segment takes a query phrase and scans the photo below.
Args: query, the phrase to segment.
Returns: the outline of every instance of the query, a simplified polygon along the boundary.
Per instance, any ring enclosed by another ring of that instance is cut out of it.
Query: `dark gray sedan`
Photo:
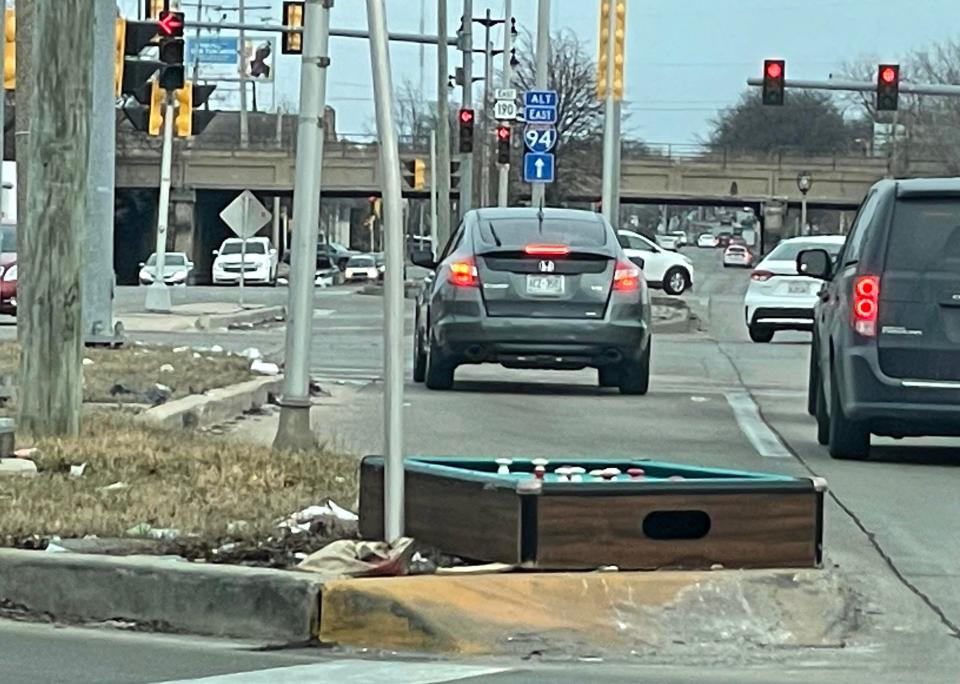
[[[418,299],[414,357],[414,379],[432,389],[451,389],[456,368],[464,364],[496,363],[508,368],[576,370],[597,367],[600,386],[618,387],[623,394],[646,394],[649,384],[651,337],[649,293],[641,270],[643,261],[631,261],[624,253],[609,222],[594,212],[560,209],[510,208],[470,210],[435,262],[431,252],[415,251],[412,262],[433,271]]]

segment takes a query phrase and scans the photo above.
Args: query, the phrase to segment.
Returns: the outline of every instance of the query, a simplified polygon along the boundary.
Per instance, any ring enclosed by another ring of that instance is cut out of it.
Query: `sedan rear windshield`
[[[351,257],[347,263],[347,267],[370,267],[375,265],[374,259],[371,257]]]
[[[511,249],[520,249],[529,244],[560,244],[572,247],[599,247],[606,244],[606,227],[600,220],[569,220],[545,219],[541,222],[534,217],[519,219],[501,219],[482,222],[479,233],[481,240],[486,246],[501,247]]]
[[[800,252],[804,250],[817,249],[822,249],[828,252],[830,256],[836,258],[842,248],[842,244],[831,242],[827,242],[819,243],[811,241],[805,241],[803,242],[782,242],[771,252],[767,258],[774,261],[795,261]]]
[[[224,243],[220,253],[224,255],[241,254],[243,248],[242,241],[238,240],[234,241],[232,240]],[[263,242],[258,242],[248,241],[245,250],[246,254],[266,254],[266,250]]]
[[[901,200],[896,204],[887,254],[887,268],[912,271],[941,270],[957,271],[960,266],[960,198]]]

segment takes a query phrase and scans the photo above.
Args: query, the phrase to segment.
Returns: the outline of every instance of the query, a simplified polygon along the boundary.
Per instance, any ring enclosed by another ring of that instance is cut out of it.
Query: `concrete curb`
[[[384,292],[384,286],[377,284],[368,284],[359,289],[357,294],[368,295],[382,296]],[[421,285],[417,283],[409,283],[405,283],[404,293],[405,299],[416,299],[419,294],[421,289]]]
[[[288,644],[307,642],[317,634],[321,582],[307,574],[273,570],[138,557],[119,558],[69,553],[51,553],[5,549],[0,551],[0,600],[30,613],[46,614],[58,620],[90,622],[114,619],[129,620],[159,631],[180,632],[221,637],[255,639],[261,642]]]
[[[207,314],[199,316],[194,323],[195,328],[201,330],[208,330],[229,327],[240,324],[249,324],[253,325],[268,322],[285,319],[286,315],[286,307],[282,305],[263,307],[227,314]]]
[[[137,415],[137,419],[157,425],[172,428],[190,428],[205,427],[218,424],[269,403],[271,396],[279,395],[282,385],[282,376],[274,376],[254,379],[249,381],[211,390],[202,395],[192,395],[151,408]]]
[[[651,297],[651,303],[654,308],[668,309],[671,313],[670,317],[665,320],[658,321],[654,318],[653,327],[654,333],[671,334],[688,332],[693,326],[693,317],[687,303],[682,300],[670,297]]]
[[[525,655],[533,651],[559,651],[569,655],[659,651],[678,643],[738,649],[813,646],[839,646],[855,625],[851,597],[841,587],[837,578],[821,571],[754,571],[614,573],[579,573],[436,576],[330,581],[323,586],[320,641],[344,646],[440,652],[467,655]]]

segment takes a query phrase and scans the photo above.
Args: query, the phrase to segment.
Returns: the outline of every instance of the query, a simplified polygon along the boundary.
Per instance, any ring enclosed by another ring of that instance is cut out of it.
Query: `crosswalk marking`
[[[239,673],[173,681],[165,684],[369,684],[373,682],[389,682],[393,684],[441,684],[506,672],[507,668],[483,666],[460,665],[430,662],[341,660],[307,665],[302,665]]]

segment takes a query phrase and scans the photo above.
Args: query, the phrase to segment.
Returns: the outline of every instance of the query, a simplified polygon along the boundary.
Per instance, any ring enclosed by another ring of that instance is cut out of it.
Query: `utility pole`
[[[166,91],[165,99],[162,140],[160,186],[159,193],[157,231],[155,252],[156,256],[156,270],[157,276],[147,288],[145,302],[145,310],[153,312],[169,312],[171,308],[171,299],[169,289],[164,280],[165,258],[169,215],[172,174],[173,127],[175,112],[175,106],[172,93]]]
[[[431,131],[430,138],[430,165],[431,170],[430,179],[430,235],[435,239],[437,232],[437,189],[438,185],[437,146],[437,135],[436,131]],[[417,248],[422,249],[422,242]],[[422,211],[421,213],[421,227],[422,225]]]
[[[481,162],[479,207],[489,206],[491,147],[493,140],[491,133],[491,126],[490,105],[492,98],[493,74],[493,52],[490,32],[493,21],[491,11],[488,7],[483,23],[484,27],[484,82],[480,132],[480,158]]]
[[[115,109],[115,31],[117,12],[115,0],[94,0],[94,50],[92,78],[92,97],[90,127],[90,145],[84,243],[83,328],[86,344],[101,344],[114,342],[112,307],[115,283],[113,258],[114,248],[114,212],[115,164],[109,162],[116,158],[115,141],[116,122]]]
[[[623,49],[625,13],[625,0],[612,0],[606,4],[606,17],[601,11],[601,23],[606,22],[605,26],[601,25],[601,48],[605,53],[600,65],[600,92],[605,102],[604,113],[603,164],[602,185],[602,210],[604,215],[614,228],[619,228],[620,180],[620,90],[622,86],[622,59],[619,65],[617,58],[619,52]]]
[[[536,46],[536,65],[535,82],[537,90],[544,90],[548,88],[548,75],[550,48],[550,0],[539,0],[538,7],[537,39]],[[531,205],[537,207],[544,203],[545,191],[545,183],[533,183],[531,193]]]
[[[366,0],[367,11],[378,135],[380,142],[380,157],[383,197],[385,254],[384,331],[384,351],[385,381],[384,404],[385,427],[384,438],[385,469],[384,480],[384,529],[386,542],[393,542],[404,534],[403,400],[404,362],[403,326],[404,306],[404,236],[400,163],[393,108],[393,93],[387,27],[384,0]]]
[[[437,0],[438,25],[437,54],[437,155],[436,166],[431,167],[431,173],[437,180],[437,221],[432,235],[434,248],[438,254],[449,238],[451,230],[450,185],[450,168],[451,164],[450,143],[450,126],[448,102],[448,84],[449,74],[447,34],[447,0]]]
[[[504,17],[505,21],[504,28],[503,57],[503,88],[511,88],[513,75],[512,55],[513,43],[512,0],[505,0],[504,8],[505,12]],[[510,163],[499,165],[498,190],[498,207],[504,207],[509,205],[509,183]]]
[[[462,107],[466,109],[472,109],[473,105],[472,93],[473,89],[473,41],[472,37],[473,25],[473,0],[464,0],[464,7],[462,21],[463,34],[462,39],[463,62]],[[459,212],[461,219],[473,206],[473,194],[474,190],[473,175],[473,152],[461,153],[459,197]]]
[[[34,21],[44,29],[33,33],[30,50],[37,83],[44,86],[30,92],[31,130],[26,159],[32,181],[20,236],[21,249],[17,258],[28,276],[19,283],[18,336],[20,340],[19,429],[34,436],[78,434],[82,393],[82,353],[83,349],[81,244],[84,233],[84,207],[87,197],[92,78],[94,51],[94,0],[36,0]],[[49,95],[55,93],[71,106],[50,106]]]
[[[32,51],[32,38],[34,31],[37,0],[16,0],[16,66],[18,81],[15,95],[17,104],[15,111],[15,147],[17,171],[17,207],[18,221],[26,226],[26,213],[28,182],[27,148],[32,125],[30,106],[35,79],[35,67]],[[23,231],[17,231],[18,241],[18,252],[22,252],[22,244]]]
[[[421,43],[419,47],[419,91],[421,96],[425,96],[425,82],[426,78],[425,57],[425,45]],[[421,0],[420,4],[419,27],[419,32],[421,35],[425,34],[425,11],[426,0]],[[446,35],[445,30],[438,35]]]
[[[316,255],[320,206],[321,175],[324,143],[324,119],[329,51],[330,12],[334,0],[305,0],[303,47],[300,82],[300,98],[293,211],[294,231],[292,242],[289,290],[288,321],[286,332],[285,371],[278,430],[273,447],[304,450],[313,447],[315,442],[310,422],[309,366],[313,316],[313,297],[316,274]]]
[[[245,0],[238,0],[239,4],[238,9],[238,20],[241,27],[239,33],[239,58],[238,62],[240,67],[239,79],[240,91],[240,144],[241,148],[246,148],[249,144],[249,136],[247,102],[247,84],[246,73],[247,69],[246,58],[246,35],[244,27],[245,23]]]
[[[2,218],[3,206],[3,196],[5,193],[3,186],[3,163],[6,158],[6,128],[5,124],[6,118],[5,104],[6,100],[6,92],[4,84],[0,84],[0,127],[0,170],[0,218]],[[6,0],[4,0],[0,9],[0,35],[5,43],[6,37]],[[5,49],[0,52],[0,78],[4,78],[5,74],[6,51]]]

